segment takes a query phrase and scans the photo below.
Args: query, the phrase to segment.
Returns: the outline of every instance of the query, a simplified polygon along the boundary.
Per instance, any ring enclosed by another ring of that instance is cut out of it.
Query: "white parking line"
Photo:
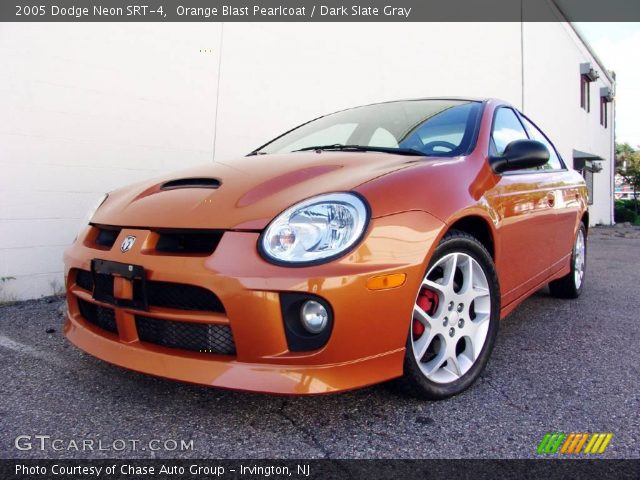
[[[36,358],[65,368],[69,368],[60,359],[55,356],[40,351],[28,345],[23,344],[3,335],[0,335],[0,347],[4,348]]]

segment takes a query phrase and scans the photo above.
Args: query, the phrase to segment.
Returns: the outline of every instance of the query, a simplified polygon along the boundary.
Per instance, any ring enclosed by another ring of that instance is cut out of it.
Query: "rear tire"
[[[444,399],[460,393],[471,385],[481,374],[487,363],[494,345],[498,329],[500,310],[500,296],[498,280],[492,258],[482,244],[474,236],[455,230],[448,233],[437,247],[431,259],[416,298],[413,317],[407,339],[404,366],[404,375],[398,382],[402,390],[416,397],[432,400]]]
[[[577,298],[581,295],[584,285],[586,269],[587,234],[585,225],[581,222],[575,238],[571,258],[571,269],[569,273],[563,277],[549,283],[549,287],[551,295],[558,298],[571,299]]]

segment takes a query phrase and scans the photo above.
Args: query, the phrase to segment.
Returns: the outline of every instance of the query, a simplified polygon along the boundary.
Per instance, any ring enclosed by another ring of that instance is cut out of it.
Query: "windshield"
[[[298,127],[265,145],[252,153],[272,154],[314,149],[363,151],[369,150],[405,154],[419,154],[433,156],[455,156],[467,154],[474,146],[477,127],[482,105],[480,102],[461,100],[413,100],[377,104],[353,108],[324,116]]]

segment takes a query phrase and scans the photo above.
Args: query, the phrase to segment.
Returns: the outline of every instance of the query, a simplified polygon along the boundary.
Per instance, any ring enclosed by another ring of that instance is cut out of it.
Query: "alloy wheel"
[[[574,263],[574,277],[576,289],[578,289],[581,287],[584,275],[585,267],[585,239],[584,234],[582,229],[580,229],[577,234],[575,246]]]
[[[411,342],[414,356],[423,375],[433,382],[444,384],[455,381],[468,372],[478,358],[487,338],[491,315],[491,299],[488,279],[480,264],[470,255],[460,252],[454,252],[443,257],[429,269],[423,281],[414,306],[411,333]]]

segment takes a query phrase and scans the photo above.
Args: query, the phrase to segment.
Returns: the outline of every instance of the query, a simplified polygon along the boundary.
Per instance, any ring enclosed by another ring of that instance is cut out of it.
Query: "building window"
[[[613,90],[609,87],[604,87],[600,89],[600,123],[604,128],[608,128],[609,112],[608,104],[614,102],[614,94]]]
[[[580,80],[580,102],[581,107],[588,112],[590,111],[590,81],[586,75],[581,75]]]
[[[600,100],[600,124],[605,128],[609,127],[608,126],[608,113],[607,102],[605,98],[606,97],[601,97]]]
[[[580,97],[581,107],[588,112],[590,112],[590,83],[596,81],[599,77],[599,73],[594,69],[592,67],[590,63],[581,63],[580,66]]]

